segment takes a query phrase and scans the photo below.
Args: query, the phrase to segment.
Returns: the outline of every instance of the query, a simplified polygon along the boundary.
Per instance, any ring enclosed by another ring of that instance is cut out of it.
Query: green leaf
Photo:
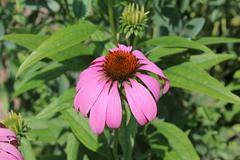
[[[212,67],[217,64],[222,62],[225,61],[236,58],[236,56],[232,54],[200,54],[202,55],[197,55],[191,56],[190,61],[196,64],[200,67],[206,69],[208,69]]]
[[[150,123],[157,129],[157,132],[163,135],[168,141],[171,147],[175,154],[170,157],[178,158],[173,160],[199,160],[199,158],[191,142],[188,138],[186,134],[181,130],[174,125],[166,122],[161,121],[157,119]]]
[[[34,50],[35,49],[42,43],[47,39],[48,39],[49,36],[42,35],[26,34],[8,34],[10,35],[5,35],[3,38],[3,40],[7,40],[13,42],[30,50]]]
[[[76,160],[78,159],[78,155],[79,145],[80,145],[78,141],[72,133],[69,133],[67,139],[67,144],[66,148],[67,160]]]
[[[207,53],[213,53],[213,51],[207,47],[203,45],[202,44],[195,41],[189,40],[181,37],[173,36],[161,36],[163,37],[159,37],[148,40],[143,43],[147,44],[156,45],[156,46],[163,47],[184,48],[186,48],[200,50]]]
[[[36,160],[36,157],[34,152],[33,151],[31,144],[26,138],[22,137],[21,140],[21,144],[19,148],[20,148],[22,155],[23,153],[24,160]]]
[[[66,126],[63,120],[59,118],[55,118],[50,120],[44,119],[36,119],[35,117],[31,118],[28,117],[23,120],[25,121],[27,126],[31,128],[27,133],[27,137],[31,138],[30,139],[48,143],[56,143],[56,142],[64,127],[66,127]]]
[[[25,75],[24,73],[24,79],[21,80],[16,82],[14,87],[15,89],[15,93],[14,91],[13,97],[15,97],[25,92],[30,90],[41,86],[44,85],[45,82],[52,80],[59,76],[63,74],[66,68],[61,64],[54,62],[49,64],[42,63],[38,65],[35,65],[33,70],[29,70]],[[43,69],[35,71],[36,67],[37,68],[41,66]]]
[[[188,63],[183,63],[179,65],[171,67],[165,70],[164,72],[169,79],[170,79],[171,85],[171,86],[190,90],[202,93],[219,99],[227,102],[239,104],[240,102],[240,98],[232,93],[222,84],[218,81],[212,77],[205,71],[199,67],[197,65],[190,62],[186,62]]]
[[[7,40],[15,43],[32,51],[34,50],[41,45],[44,41],[50,37],[50,36],[41,35],[29,34],[11,34],[4,36],[3,40]],[[50,55],[45,56],[48,57],[56,61],[62,61],[81,55],[91,55],[92,53],[92,51],[86,46],[82,44],[77,44],[60,52]]]
[[[97,136],[94,134],[93,133],[89,127],[87,119],[82,117],[82,116],[77,114],[73,109],[67,109],[69,110],[64,110],[61,112],[65,120],[69,125],[73,132],[76,136],[80,142],[82,142],[84,146],[85,146],[91,150],[93,151],[97,151],[100,146],[99,142],[98,144]]]
[[[91,150],[98,153],[108,159],[111,159],[111,155],[110,150],[108,147],[108,144],[106,144],[106,141],[101,142],[98,138],[92,131],[89,126],[88,119],[83,117],[82,116],[77,114],[73,109],[67,109],[69,110],[65,110],[61,111],[61,113],[63,116],[63,117],[68,124],[72,130],[77,139],[86,147]]]
[[[48,106],[43,109],[36,117],[36,118],[41,119],[45,119],[50,118],[56,114],[57,113],[61,111],[71,107],[75,94],[75,88],[71,88],[66,91],[58,98],[54,101]]]
[[[16,97],[26,92],[35,88],[36,88],[40,87],[44,85],[44,80],[31,80],[31,81],[21,84],[21,85],[20,87],[16,89],[13,95],[13,97]]]
[[[127,117],[124,117],[121,128],[119,130],[119,142],[121,146],[124,155],[124,159],[127,160],[131,160],[132,158],[132,154],[135,140],[135,136],[137,131],[137,124],[135,120],[132,116],[128,124],[126,124],[127,122]]]
[[[172,55],[180,53],[185,51],[188,49],[180,48],[169,48],[157,47],[153,49],[148,52],[148,57],[151,61],[155,62],[159,61],[159,59],[163,57]]]
[[[195,38],[202,29],[205,23],[205,19],[203,18],[196,18],[192,19],[185,25],[183,30],[180,33],[181,35],[185,37],[186,35],[186,37]]]
[[[60,4],[54,0],[47,0],[47,4],[50,9],[55,12],[58,12],[60,9]]]
[[[238,38],[222,37],[202,37],[204,38],[200,38],[197,42],[198,42],[205,45],[219,44],[226,43],[240,43],[240,39]]]
[[[164,155],[164,160],[178,160],[179,158],[177,152],[174,150],[169,151],[171,152],[166,152],[165,157]]]
[[[110,34],[107,32],[100,30],[98,30],[91,35],[91,40],[98,42],[106,41],[107,40],[111,38],[111,34]]]
[[[61,29],[55,33],[49,38],[40,45],[37,49],[33,51],[29,57],[22,63],[18,71],[16,76],[18,76],[24,72],[27,69],[32,66],[37,62],[41,60],[46,57],[48,57],[54,54],[76,45],[85,40],[97,29],[97,27],[89,22],[85,21],[81,21],[81,23],[63,28],[64,29]]]
[[[240,70],[237,70],[234,74],[233,78],[234,77],[236,79],[240,79]]]

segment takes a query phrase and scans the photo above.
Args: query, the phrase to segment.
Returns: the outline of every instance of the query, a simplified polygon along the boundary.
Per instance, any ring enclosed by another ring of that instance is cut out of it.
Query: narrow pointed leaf
[[[201,38],[197,41],[200,43],[206,45],[220,44],[229,43],[240,43],[240,39],[239,38],[223,37],[204,37],[202,38]]]
[[[212,67],[217,64],[222,62],[225,61],[236,58],[236,56],[232,54],[200,54],[202,55],[197,55],[191,56],[190,60],[192,60],[190,61],[196,64],[200,67],[206,69],[208,69]]]
[[[7,40],[15,43],[30,50],[34,50],[35,49],[42,43],[47,39],[49,38],[49,36],[43,35],[27,34],[10,34],[5,36],[4,35],[3,40]]]
[[[145,44],[149,44],[161,47],[165,47],[182,48],[186,48],[200,50],[207,53],[213,53],[213,51],[207,47],[200,43],[195,41],[190,40],[185,38],[174,36],[161,36],[163,37],[154,38],[146,41]]]
[[[202,93],[216,98],[227,102],[239,104],[240,102],[240,98],[232,93],[221,83],[212,77],[205,71],[199,67],[197,65],[190,62],[186,62],[188,63],[183,63],[179,65],[171,67],[165,70],[164,72],[169,79],[170,79],[171,85],[172,87],[176,87],[185,89]]]
[[[92,34],[96,31],[97,27],[89,22],[85,21],[82,21],[81,23],[63,28],[56,32],[49,38],[40,45],[37,49],[33,51],[29,57],[22,63],[17,73],[17,77],[21,74],[27,69],[33,65],[37,62],[44,58],[64,50],[78,44],[83,41],[87,39]]]
[[[188,138],[186,134],[180,129],[175,126],[175,125],[165,122],[161,121],[157,119],[151,123],[157,130],[157,132],[158,132],[164,136],[168,141],[174,153],[168,158],[173,157],[178,158],[173,160],[199,160],[199,158],[191,142]],[[170,160],[169,158],[168,160]]]

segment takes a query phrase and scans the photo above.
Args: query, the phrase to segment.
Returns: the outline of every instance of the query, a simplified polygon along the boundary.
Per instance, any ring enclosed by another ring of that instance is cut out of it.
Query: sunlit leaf
[[[26,59],[20,67],[18,71],[17,76],[21,74],[27,69],[33,65],[37,62],[46,57],[48,57],[54,54],[64,50],[78,44],[88,38],[97,28],[97,27],[89,22],[85,21],[82,21],[78,24],[66,27],[62,29],[61,29],[55,33],[49,38],[40,45],[37,49],[32,52],[30,56]]]
[[[223,37],[204,37],[200,38],[197,42],[198,42],[205,45],[219,44],[228,43],[240,43],[240,39],[239,38]]]
[[[33,151],[31,143],[24,137],[23,138],[22,136],[21,141],[20,149],[23,155],[24,159],[25,160],[36,160],[36,157],[34,151]]]
[[[174,36],[161,36],[163,37],[159,37],[148,40],[143,43],[148,44],[154,45],[160,47],[165,47],[182,48],[186,48],[200,50],[207,53],[213,53],[213,51],[207,47],[198,42],[190,40],[185,38]]]
[[[200,68],[195,64],[188,62],[189,63],[185,63],[171,67],[167,69],[164,71],[167,76],[170,80],[171,84],[172,87],[176,87],[185,89],[202,93],[219,99],[227,102],[239,104],[240,102],[240,98],[232,93],[222,84],[218,81],[209,75],[207,72]]]
[[[222,62],[225,61],[236,58],[236,56],[232,54],[200,54],[202,55],[197,55],[191,56],[190,61],[196,64],[200,67],[206,69],[210,68],[217,64]]]
[[[79,143],[78,141],[72,133],[69,133],[67,139],[67,144],[66,148],[67,160],[77,160],[78,158]]]
[[[5,35],[3,38],[3,40],[7,40],[15,43],[30,50],[34,50],[35,49],[42,43],[47,39],[50,37],[48,36],[43,35],[27,34],[8,34],[10,35]]]
[[[173,159],[176,160],[199,160],[199,158],[191,142],[188,138],[186,134],[181,130],[174,125],[166,122],[161,121],[157,119],[150,123],[157,129],[157,132],[163,135],[168,141],[174,153],[170,156],[178,159]],[[168,160],[170,160],[169,158]]]

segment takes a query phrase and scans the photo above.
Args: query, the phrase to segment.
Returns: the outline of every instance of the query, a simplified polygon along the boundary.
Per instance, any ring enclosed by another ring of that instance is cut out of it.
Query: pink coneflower
[[[17,147],[18,143],[16,134],[12,132],[12,131],[8,129],[1,123],[0,124],[0,160],[23,160],[23,158],[21,154],[16,147]]]
[[[146,58],[144,54],[138,50],[132,50],[132,47],[119,44],[118,47],[111,49],[108,55],[99,57],[92,62],[89,67],[82,72],[76,87],[77,91],[74,102],[75,110],[80,112],[83,116],[87,116],[90,112],[90,126],[94,133],[99,134],[103,132],[106,123],[109,128],[120,128],[122,117],[122,108],[121,99],[125,97],[135,118],[140,125],[144,125],[155,118],[157,114],[157,102],[160,97],[160,88],[161,86],[158,80],[149,75],[150,72],[159,76],[165,83],[163,89],[163,95],[167,92],[170,86],[169,80],[165,76],[160,68]],[[123,92],[118,92],[125,90],[125,96]]]

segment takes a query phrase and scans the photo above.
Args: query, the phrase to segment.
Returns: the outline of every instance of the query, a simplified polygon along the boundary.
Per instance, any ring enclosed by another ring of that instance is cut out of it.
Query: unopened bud
[[[132,35],[138,36],[142,36],[144,30],[146,26],[147,18],[147,14],[150,12],[145,12],[143,6],[140,7],[138,4],[130,3],[130,4],[126,6],[124,10],[120,19],[120,32],[125,35],[126,38],[128,38]]]

